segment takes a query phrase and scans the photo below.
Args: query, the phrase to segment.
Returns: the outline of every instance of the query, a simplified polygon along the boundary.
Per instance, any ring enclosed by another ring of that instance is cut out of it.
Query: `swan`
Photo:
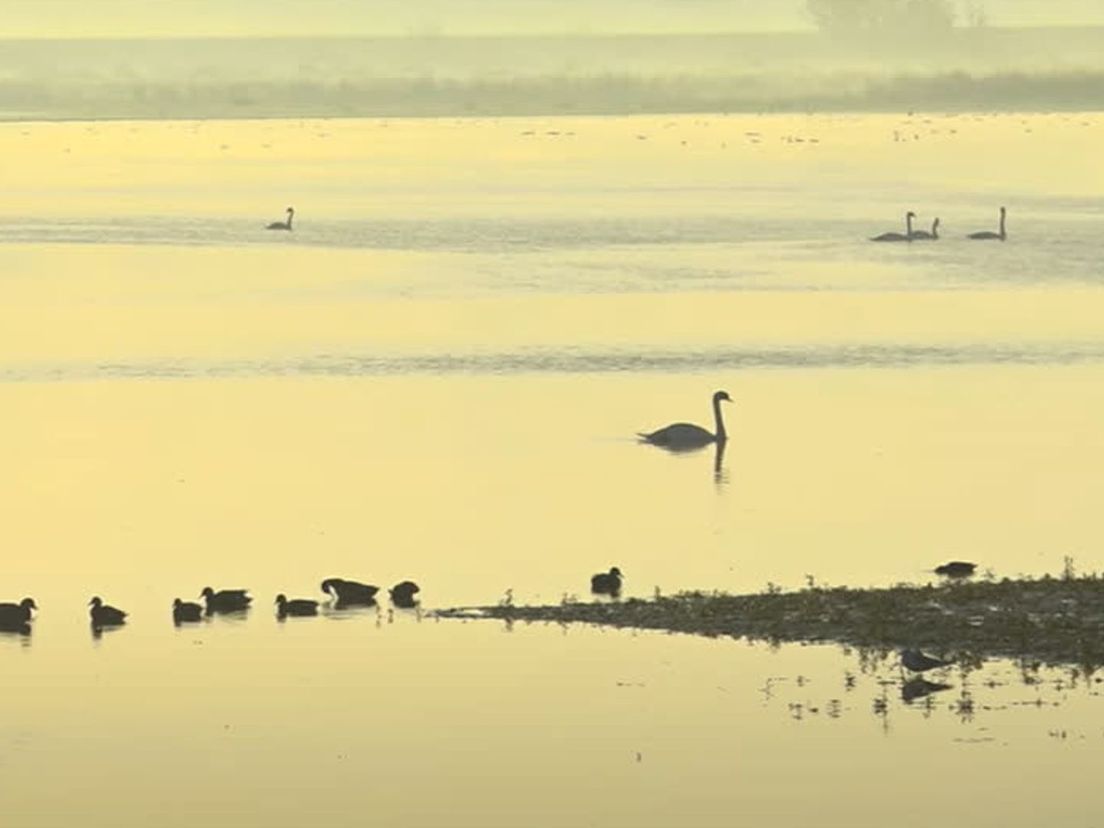
[[[104,604],[98,596],[92,598],[90,602],[90,615],[93,626],[96,627],[119,626],[124,624],[127,613],[114,607]]]
[[[234,612],[248,609],[252,598],[246,594],[248,590],[221,590],[217,592],[208,586],[204,588],[200,594],[205,600],[207,614],[219,612]]]
[[[267,224],[266,229],[271,230],[281,230],[292,231],[292,222],[294,214],[294,207],[289,207],[286,209],[287,217],[286,221],[278,221]]]
[[[931,231],[917,230],[912,232],[912,238],[915,240],[939,240],[938,229],[940,224],[940,220],[938,217],[933,220]]]
[[[592,576],[591,581],[591,591],[596,594],[604,594],[616,597],[620,594],[623,576],[619,568],[615,566],[610,569],[608,573],[599,573]]]
[[[379,592],[379,587],[358,582],[337,578],[328,578],[321,583],[322,592],[331,594],[339,605],[369,605],[375,603],[375,595]]]
[[[399,583],[392,587],[389,591],[390,596],[393,604],[401,608],[413,608],[416,603],[415,594],[420,592],[420,587],[412,581],[407,580]]]
[[[716,391],[712,397],[712,401],[716,432],[715,434],[695,424],[681,423],[672,424],[651,433],[638,433],[637,436],[644,442],[676,451],[700,448],[713,442],[725,443],[727,436],[720,409],[721,401],[732,401],[726,391]]]
[[[197,622],[201,620],[203,608],[200,604],[192,602],[184,602],[179,598],[175,598],[173,605],[173,616],[174,624],[179,625],[184,622]]]
[[[275,602],[278,616],[282,618],[286,616],[313,616],[318,614],[318,610],[319,602],[307,599],[295,599],[289,600],[283,593],[276,596]]]
[[[912,219],[916,217],[914,212],[908,211],[906,214],[906,233],[902,234],[894,232],[888,232],[871,238],[871,241],[882,242],[907,242],[912,241],[913,236],[912,225]]]
[[[32,619],[32,610],[38,609],[33,599],[28,597],[23,599],[19,604],[11,603],[0,603],[0,628],[21,627]]]
[[[1006,207],[1000,206],[999,232],[995,233],[991,231],[981,231],[969,234],[967,238],[975,240],[998,240],[1005,241],[1007,237],[1005,228],[1006,212]]]

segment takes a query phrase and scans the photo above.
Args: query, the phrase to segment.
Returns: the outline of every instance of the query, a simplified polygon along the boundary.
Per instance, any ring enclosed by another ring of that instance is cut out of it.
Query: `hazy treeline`
[[[981,28],[946,31],[933,43],[919,39],[910,49],[889,38],[870,37],[859,46],[813,33],[565,38],[405,38],[170,41],[0,41],[0,118],[167,118],[321,116],[479,115],[718,111],[966,109],[1104,109],[1104,29],[1056,30],[1005,30]],[[925,0],[868,0],[872,2],[929,2]]]

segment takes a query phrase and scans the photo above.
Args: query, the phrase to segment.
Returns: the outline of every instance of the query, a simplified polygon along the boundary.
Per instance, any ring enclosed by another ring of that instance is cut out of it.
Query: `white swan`
[[[906,233],[904,234],[893,232],[888,232],[871,238],[871,241],[882,242],[911,242],[913,237],[912,224],[912,220],[915,216],[914,212],[910,211],[906,213]]]
[[[981,231],[969,234],[967,238],[975,240],[998,240],[1005,241],[1007,237],[1005,228],[1006,212],[1006,208],[1002,205],[1000,209],[999,232],[985,231]]]
[[[933,220],[931,231],[917,230],[912,232],[912,238],[915,240],[939,240],[938,229],[940,224],[940,220],[938,217]]]
[[[732,401],[727,392],[718,391],[713,394],[712,401],[716,432],[713,433],[698,425],[686,423],[675,423],[650,433],[638,433],[638,437],[645,442],[675,451],[699,448],[715,442],[720,444],[728,440],[720,409],[721,401]]]
[[[281,222],[279,221],[270,223],[265,228],[269,230],[284,230],[288,231],[292,230],[292,222],[294,214],[294,207],[289,207],[286,209],[287,217],[286,221]]]

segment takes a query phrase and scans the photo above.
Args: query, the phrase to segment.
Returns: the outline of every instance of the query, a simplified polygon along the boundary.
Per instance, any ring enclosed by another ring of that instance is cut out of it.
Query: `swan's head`
[[[286,211],[289,215],[294,213],[294,208],[289,206],[286,210]]]
[[[1006,214],[1006,207],[1002,206],[1000,208],[1000,212],[1002,216]]]
[[[732,401],[730,397],[727,392],[722,390],[714,393],[713,398],[714,403],[717,403],[721,401]]]
[[[89,606],[96,608],[102,607],[102,601],[100,597],[96,596],[91,599]]]
[[[23,599],[20,604],[21,607],[28,610],[32,609],[37,610],[37,606],[34,600],[28,597]]]
[[[938,228],[940,225],[940,217],[939,219],[938,217],[934,219],[933,224],[933,228]]]
[[[906,215],[907,218],[916,218],[916,214],[912,211],[908,211]]]

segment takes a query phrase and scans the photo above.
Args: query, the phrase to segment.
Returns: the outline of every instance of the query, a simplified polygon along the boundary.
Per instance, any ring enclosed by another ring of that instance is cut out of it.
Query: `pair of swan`
[[[913,230],[912,221],[917,215],[910,210],[906,215],[906,232],[902,234],[897,232],[887,232],[870,239],[876,242],[910,242],[916,240],[939,240],[938,230],[940,222],[940,218],[935,218],[930,232],[922,230]],[[1006,209],[1003,205],[1000,209],[999,232],[981,231],[969,234],[966,238],[974,240],[1006,240]]]

